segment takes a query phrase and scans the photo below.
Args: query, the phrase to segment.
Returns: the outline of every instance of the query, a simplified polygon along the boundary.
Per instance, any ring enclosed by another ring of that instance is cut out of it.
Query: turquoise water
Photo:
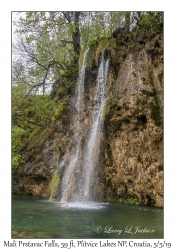
[[[95,238],[122,238],[127,239],[131,238],[135,239],[144,238],[148,239],[155,238],[163,238],[163,210],[158,208],[132,205],[117,203],[101,203],[103,202],[95,203],[96,202],[88,203],[69,203],[49,202],[45,199],[30,196],[12,195],[12,238],[49,238],[55,238],[59,239],[68,238],[90,239]]]

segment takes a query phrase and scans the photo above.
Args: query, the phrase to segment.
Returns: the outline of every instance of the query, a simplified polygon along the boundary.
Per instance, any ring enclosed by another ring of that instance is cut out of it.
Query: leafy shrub
[[[26,136],[27,132],[23,129],[17,126],[13,126],[12,129],[12,143],[12,173],[14,173],[23,162],[21,152],[22,147],[23,149],[24,144],[24,140]]]
[[[133,204],[137,205],[138,203],[138,202],[137,198],[132,197],[128,197],[125,202],[126,203]]]
[[[69,100],[65,99],[64,100],[60,102],[56,109],[54,110],[54,114],[52,118],[52,121],[56,121],[59,117],[60,119],[60,117],[62,114],[65,108],[65,104],[66,105],[68,101]]]

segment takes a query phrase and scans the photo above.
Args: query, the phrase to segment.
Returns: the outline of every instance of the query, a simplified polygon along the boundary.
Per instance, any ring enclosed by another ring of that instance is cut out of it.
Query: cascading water
[[[75,172],[76,163],[77,163],[80,151],[80,146],[82,134],[81,136],[81,130],[80,125],[82,117],[82,113],[84,105],[84,85],[85,75],[86,63],[85,65],[87,55],[89,50],[89,48],[87,48],[84,54],[82,65],[82,67],[79,73],[79,77],[77,83],[77,92],[78,92],[75,105],[77,109],[77,114],[75,118],[73,123],[77,128],[77,133],[75,136],[75,149],[72,150],[75,152],[70,152],[69,155],[69,162],[64,174],[62,182],[62,187],[61,202],[65,202],[67,201],[74,190],[72,190],[74,185],[75,179],[73,173],[74,170]],[[78,117],[78,122],[77,120]]]
[[[108,59],[105,63],[104,59],[104,55],[102,53],[102,57],[98,72],[97,85],[94,100],[95,103],[90,134],[88,141],[88,143],[86,153],[83,161],[84,163],[84,180],[82,190],[83,188],[83,199],[87,200],[91,199],[91,192],[94,182],[93,178],[95,173],[95,166],[97,165],[99,157],[100,151],[100,146],[102,142],[103,138],[103,131],[102,127],[103,123],[102,118],[102,113],[105,103],[106,98],[105,96],[106,90],[107,76],[109,63]]]
[[[78,119],[78,124],[79,126],[82,121],[82,113],[84,106],[84,86],[85,76],[86,62],[86,58],[89,51],[89,47],[85,52],[84,54],[82,66],[81,70],[79,74],[78,87],[77,85],[78,89],[77,107],[78,115],[77,113]],[[78,126],[78,130],[80,133],[80,129]]]
[[[75,106],[77,110],[76,116],[73,120],[74,133],[74,146],[68,154],[68,162],[64,172],[64,175],[62,179],[62,185],[61,202],[74,201],[87,201],[92,200],[94,196],[93,193],[94,177],[99,158],[101,144],[103,139],[102,123],[102,113],[105,103],[106,98],[105,97],[106,89],[107,77],[109,62],[104,60],[104,54],[102,54],[100,65],[98,71],[97,83],[93,99],[93,103],[92,107],[90,111],[89,117],[91,117],[91,122],[88,129],[86,142],[82,144],[82,140],[84,131],[83,115],[84,105],[84,85],[85,79],[86,59],[89,49],[87,49],[84,55],[82,66],[77,83],[77,96]]]

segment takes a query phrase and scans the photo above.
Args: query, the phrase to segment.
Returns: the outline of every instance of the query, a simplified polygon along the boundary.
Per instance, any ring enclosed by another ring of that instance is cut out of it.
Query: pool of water
[[[31,196],[13,195],[12,198],[12,238],[28,238],[33,239],[37,238],[60,239],[68,238],[75,239],[110,238],[137,239],[142,238],[150,239],[163,238],[163,210],[158,208],[132,205],[117,203],[90,202],[86,203],[70,203],[50,202],[44,199]]]

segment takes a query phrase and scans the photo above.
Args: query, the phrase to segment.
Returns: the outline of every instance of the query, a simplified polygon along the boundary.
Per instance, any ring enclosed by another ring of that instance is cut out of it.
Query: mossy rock
[[[151,112],[151,116],[152,118],[155,122],[156,126],[160,126],[162,123],[162,118],[159,104],[155,103],[151,103],[150,106]]]
[[[110,39],[105,38],[101,38],[99,41],[98,46],[96,51],[95,60],[97,64],[99,60],[99,58],[102,52],[106,53],[105,54],[105,57],[109,57],[108,56],[113,54],[114,53],[116,52],[114,50],[116,46],[116,40],[114,38]]]
[[[59,169],[56,169],[53,175],[53,176],[50,186],[50,196],[49,201],[53,201],[55,198],[57,194],[57,188],[60,181],[60,174],[58,170]]]
[[[163,87],[163,70],[160,74],[159,72],[159,80],[162,87]]]
[[[125,201],[124,203],[131,204],[138,205],[138,199],[135,197],[128,197]]]

